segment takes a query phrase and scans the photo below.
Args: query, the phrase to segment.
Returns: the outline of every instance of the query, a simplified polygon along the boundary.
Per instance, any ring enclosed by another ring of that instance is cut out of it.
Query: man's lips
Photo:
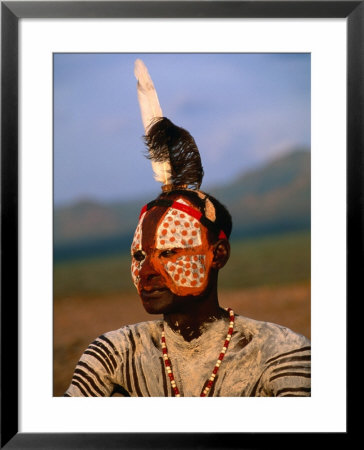
[[[141,291],[141,293],[142,297],[149,298],[153,298],[158,297],[165,292],[168,291],[168,288],[164,287],[144,287]]]

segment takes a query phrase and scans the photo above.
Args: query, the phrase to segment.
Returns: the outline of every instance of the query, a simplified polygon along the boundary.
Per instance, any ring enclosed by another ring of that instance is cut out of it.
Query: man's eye
[[[161,252],[160,256],[164,257],[168,257],[167,258],[172,256],[176,254],[176,251],[172,249],[168,250],[165,250]]]
[[[144,260],[145,256],[142,251],[138,250],[140,251],[138,251],[133,254],[133,258],[138,261],[140,261]]]

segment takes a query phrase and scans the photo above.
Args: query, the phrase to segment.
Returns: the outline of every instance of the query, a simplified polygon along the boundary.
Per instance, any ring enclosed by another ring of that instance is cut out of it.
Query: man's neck
[[[202,304],[196,304],[193,313],[189,312],[178,312],[166,314],[164,316],[164,320],[172,330],[179,333],[185,340],[189,342],[201,336],[203,326],[223,318],[228,318],[228,314],[224,309],[220,307],[216,300],[216,303]]]

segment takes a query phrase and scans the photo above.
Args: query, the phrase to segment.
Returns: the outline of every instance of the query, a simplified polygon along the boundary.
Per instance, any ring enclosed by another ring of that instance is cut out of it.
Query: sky
[[[150,162],[145,156],[146,149],[143,142],[144,131],[137,98],[134,62],[138,57],[144,61],[153,80],[164,115],[191,133],[197,143],[205,173],[201,189],[207,191],[212,187],[228,183],[241,174],[287,152],[301,148],[310,149],[311,115],[310,54],[160,54],[156,53],[146,54],[83,54],[54,54],[53,76],[54,98],[54,206],[70,204],[82,200],[109,202],[144,197],[150,200],[160,193],[160,184],[154,180]]]

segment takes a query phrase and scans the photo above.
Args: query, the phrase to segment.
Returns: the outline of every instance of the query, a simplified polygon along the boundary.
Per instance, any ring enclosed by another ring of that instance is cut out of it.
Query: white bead
[[[230,314],[230,316],[232,319],[229,324],[229,328],[233,329],[234,325],[234,313],[231,309]],[[210,390],[212,388],[208,386],[203,390],[204,397],[205,396],[206,396]],[[175,380],[170,380],[171,386],[175,389],[177,390],[177,386]],[[212,373],[208,381],[213,382],[214,382],[216,375],[215,373]],[[221,359],[218,359],[215,365],[215,369],[219,368],[221,364]],[[226,339],[228,343],[231,339],[232,331],[228,333]],[[224,345],[220,353],[225,354],[228,347]],[[166,366],[166,367],[168,374],[173,374],[172,370],[170,366]],[[164,360],[169,360],[169,358],[167,353],[163,353]],[[167,347],[165,342],[161,342],[163,350],[164,349],[168,348]],[[166,336],[165,335],[164,330],[162,333],[162,337]],[[181,397],[180,393],[175,395],[177,397]]]

